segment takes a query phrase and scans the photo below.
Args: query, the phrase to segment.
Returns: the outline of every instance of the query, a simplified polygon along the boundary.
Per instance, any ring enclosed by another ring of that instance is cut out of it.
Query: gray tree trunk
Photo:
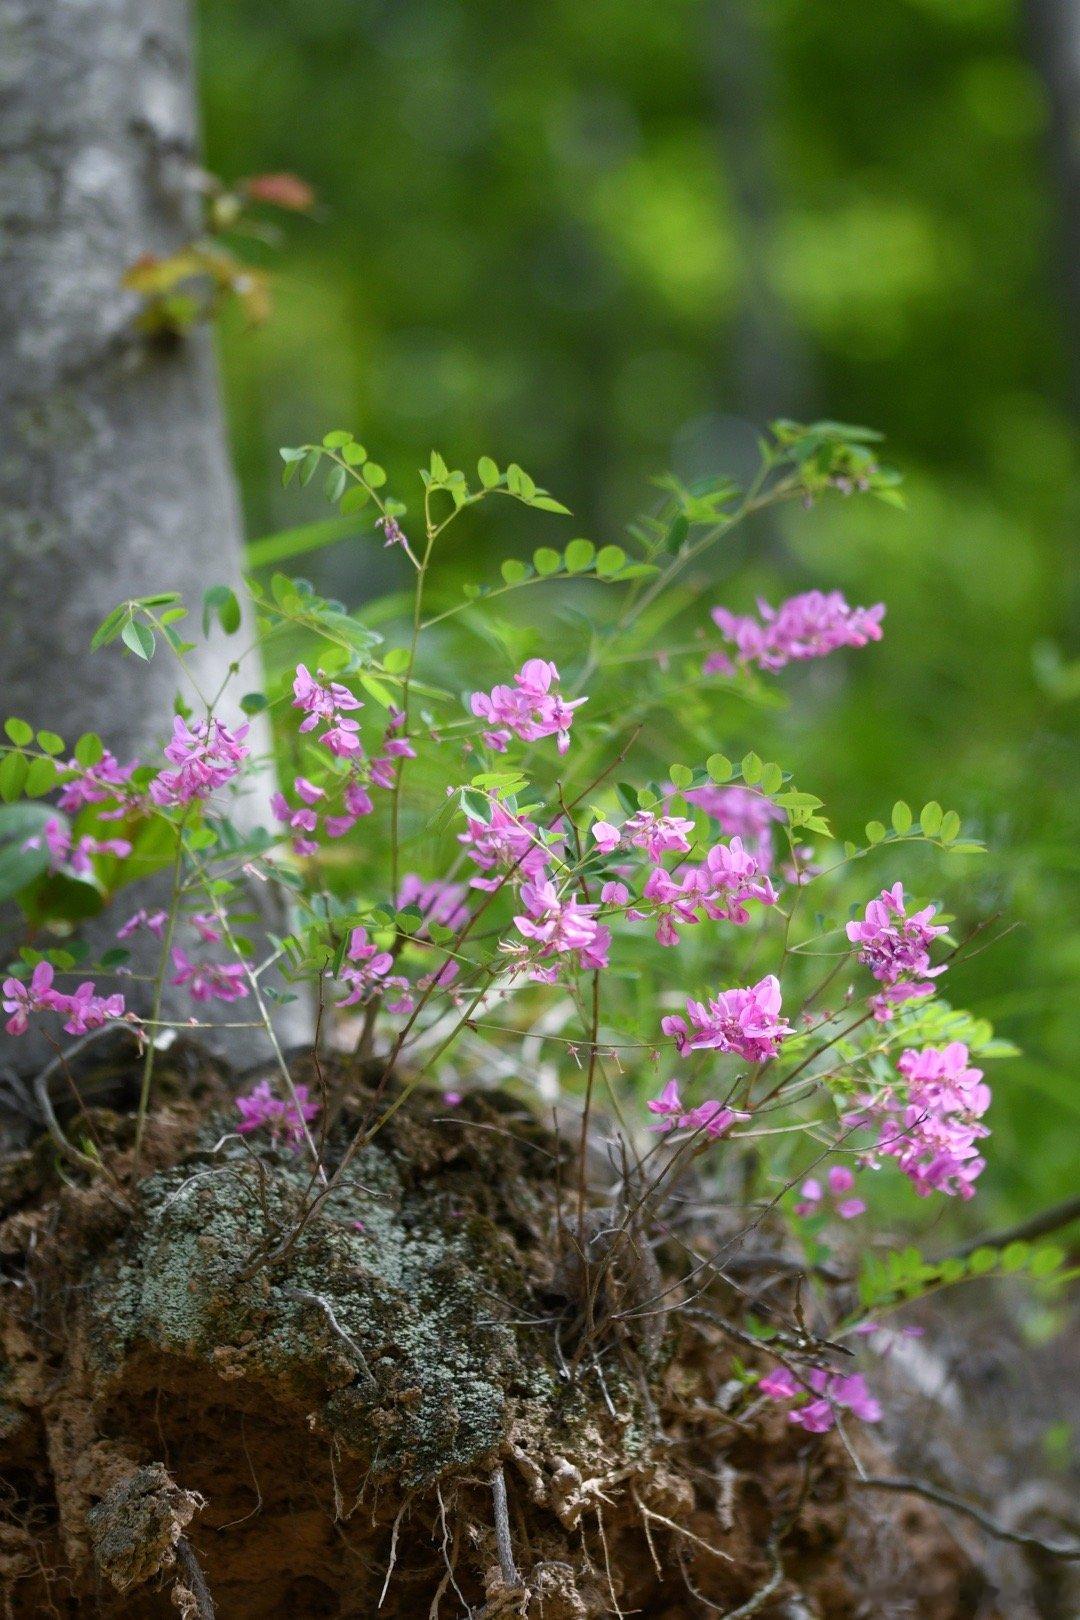
[[[124,270],[143,253],[166,254],[190,238],[197,224],[196,137],[190,22],[185,0],[0,0],[0,708],[72,739],[84,730],[97,730],[120,759],[159,759],[177,681],[176,661],[160,651],[149,666],[113,647],[91,654],[90,635],[109,609],[124,597],[174,589],[196,608],[207,585],[239,583],[241,540],[237,496],[229,465],[211,334],[203,329],[171,345],[148,341],[132,328],[139,301],[119,285]],[[225,675],[232,648],[219,642],[197,656],[200,683],[213,690]],[[265,805],[248,800],[251,817],[270,825]],[[112,943],[109,935],[99,928],[93,945]]]

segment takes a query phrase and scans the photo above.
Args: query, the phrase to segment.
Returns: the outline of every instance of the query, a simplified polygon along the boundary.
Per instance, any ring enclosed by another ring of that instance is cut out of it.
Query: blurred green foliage
[[[955,804],[993,850],[944,897],[962,927],[999,911],[1001,939],[956,965],[949,990],[1025,1050],[995,1070],[994,1144],[982,1214],[1030,1208],[1073,1189],[1080,1090],[1076,1077],[1076,759],[1068,744],[1079,682],[1065,646],[1067,540],[1076,523],[1076,457],[1068,394],[1044,88],[1024,57],[1015,0],[881,0],[871,7],[778,0],[593,1],[395,0],[201,0],[201,45],[208,166],[225,177],[292,169],[317,188],[317,216],[287,223],[283,248],[260,254],[274,275],[275,315],[257,331],[228,320],[222,334],[228,401],[250,535],[258,538],[326,514],[317,491],[282,492],[275,450],[343,422],[356,428],[402,490],[434,444],[459,461],[519,459],[575,512],[571,533],[616,543],[659,472],[743,474],[753,456],[753,422],[769,415],[832,415],[881,427],[907,480],[908,512],[835,503],[748,531],[718,568],[713,596],[745,609],[754,595],[839,585],[854,602],[888,601],[885,643],[849,660],[829,659],[788,683],[792,706],[760,716],[753,746],[854,818],[849,834],[901,797]],[[398,559],[368,534],[314,551],[296,566],[353,603],[394,586]],[[551,520],[500,503],[498,535],[482,515],[459,548],[472,580],[549,539]]]

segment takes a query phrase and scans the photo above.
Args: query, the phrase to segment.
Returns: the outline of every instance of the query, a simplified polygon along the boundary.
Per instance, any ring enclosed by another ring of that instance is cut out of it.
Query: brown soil
[[[519,1102],[477,1095],[450,1112],[437,1093],[416,1091],[354,1161],[339,1188],[281,1262],[252,1265],[294,1227],[310,1188],[303,1156],[230,1137],[236,1084],[181,1042],[163,1061],[140,1176],[132,1174],[134,1064],[120,1048],[75,1077],[94,1107],[65,1125],[73,1139],[95,1141],[112,1178],[64,1170],[48,1137],[0,1162],[0,1253],[5,1275],[0,1367],[0,1598],[8,1620],[83,1614],[259,1620],[331,1616],[583,1619],[616,1613],[665,1620],[720,1614],[794,1620],[912,1615],[928,1620],[994,1616],[980,1575],[948,1526],[918,1499],[873,1498],[852,1488],[850,1458],[836,1435],[807,1436],[734,1376],[734,1355],[756,1360],[737,1338],[743,1305],[719,1280],[687,1310],[686,1249],[643,1232],[599,1189],[578,1243],[575,1196],[563,1183],[570,1154]],[[331,1166],[372,1102],[367,1081],[341,1068],[330,1077],[342,1104],[324,1151]],[[498,1547],[495,1495],[506,1485],[508,1546]],[[316,1084],[310,1060],[297,1060],[296,1077]]]

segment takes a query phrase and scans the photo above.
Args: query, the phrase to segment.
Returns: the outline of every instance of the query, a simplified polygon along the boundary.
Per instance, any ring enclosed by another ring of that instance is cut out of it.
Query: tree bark
[[[113,647],[91,654],[91,633],[122,598],[174,589],[195,607],[210,583],[240,584],[241,521],[228,455],[211,333],[203,328],[171,343],[149,340],[133,327],[139,301],[121,288],[122,272],[144,253],[167,254],[189,239],[198,226],[196,125],[189,16],[185,0],[0,0],[0,703],[4,711],[73,738],[86,729],[98,731],[120,760],[159,758],[177,684],[176,662],[161,649],[149,666]],[[216,691],[227,671],[231,650],[219,641],[192,655],[199,684]],[[243,813],[269,824],[265,803],[252,794]]]

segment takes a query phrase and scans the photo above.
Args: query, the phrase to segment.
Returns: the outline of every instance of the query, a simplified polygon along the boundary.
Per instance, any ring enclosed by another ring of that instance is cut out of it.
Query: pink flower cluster
[[[860,1108],[845,1117],[844,1124],[863,1125],[878,1121],[880,1134],[871,1154],[894,1158],[921,1198],[936,1192],[969,1200],[974,1194],[974,1183],[986,1165],[975,1144],[991,1133],[980,1121],[990,1105],[991,1093],[980,1070],[969,1066],[967,1045],[955,1041],[944,1048],[908,1049],[898,1059],[898,1068],[906,1082],[906,1095],[898,1095],[893,1088],[860,1099]]]
[[[126,839],[99,840],[90,835],[84,835],[74,841],[68,827],[58,818],[53,817],[45,823],[41,834],[27,839],[23,847],[27,849],[40,848],[43,841],[48,850],[51,871],[66,868],[76,876],[87,877],[93,873],[93,856],[103,854],[123,858],[131,854],[132,844]]]
[[[236,1130],[245,1134],[268,1126],[275,1141],[282,1136],[295,1147],[304,1139],[304,1122],[309,1123],[317,1117],[320,1110],[319,1103],[310,1098],[308,1087],[302,1084],[295,1087],[296,1101],[279,1099],[272,1094],[269,1081],[263,1080],[246,1096],[236,1098],[236,1105],[241,1117]]]
[[[867,1208],[865,1201],[858,1197],[846,1197],[855,1187],[855,1176],[849,1167],[838,1165],[830,1168],[826,1178],[828,1191],[836,1213],[842,1220],[849,1220],[864,1214]],[[793,1206],[796,1216],[805,1217],[819,1213],[823,1206],[824,1192],[820,1182],[814,1178],[809,1178],[802,1184],[799,1201]]]
[[[485,873],[513,870],[524,879],[537,881],[546,875],[549,851],[542,841],[538,826],[526,817],[513,814],[500,802],[492,802],[490,821],[485,822],[469,817],[466,832],[458,836],[458,841],[463,844],[478,867]],[[498,888],[502,880],[498,877],[478,876],[470,880],[470,887],[492,891]]]
[[[605,855],[613,853],[621,844],[643,850],[654,863],[659,863],[663,855],[670,852],[689,853],[691,847],[687,837],[694,831],[694,823],[682,817],[659,816],[649,810],[641,810],[630,817],[623,825],[621,829],[606,821],[598,821],[593,824],[592,834],[599,848]]]
[[[579,966],[589,972],[607,967],[611,932],[595,920],[596,906],[580,903],[575,895],[561,896],[551,879],[524,882],[519,895],[525,912],[514,917],[515,926],[522,935],[540,944],[539,957],[545,959],[557,955],[575,955]]]
[[[304,710],[305,716],[299,727],[301,732],[310,732],[323,723],[327,728],[318,738],[333,754],[344,757],[360,753],[359,722],[349,717],[350,713],[363,707],[362,703],[344,684],[326,679],[321,670],[315,678],[303,663],[297,666],[293,683],[293,706]]]
[[[885,1021],[891,1018],[894,1007],[908,1000],[934,993],[931,980],[945,971],[945,966],[931,968],[929,951],[933,940],[948,931],[944,925],[931,925],[937,908],[932,904],[907,917],[902,885],[898,883],[867,904],[864,919],[847,923],[846,931],[849,941],[859,946],[859,959],[886,989],[871,1002],[876,1020]]]
[[[435,923],[456,931],[462,927],[469,915],[466,903],[467,890],[462,884],[440,879],[426,881],[416,874],[410,873],[403,876],[397,898],[398,908],[415,905],[423,915],[425,924]]]
[[[161,771],[149,785],[149,796],[161,808],[181,808],[197,800],[202,800],[234,778],[250,751],[244,742],[250,727],[247,723],[231,731],[216,719],[197,721],[192,727],[179,714],[174,718],[172,739],[164,750],[165,757],[178,769]]]
[[[568,702],[550,688],[559,681],[559,671],[552,661],[530,658],[514,676],[515,686],[497,685],[490,693],[474,692],[469,700],[472,713],[486,722],[488,728],[482,732],[483,743],[498,752],[505,752],[512,735],[531,743],[555,734],[559,753],[565,753],[569,745],[569,730],[576,709],[588,699],[583,697]]]
[[[760,1063],[777,1056],[784,1040],[792,1033],[791,1027],[781,1016],[781,989],[776,976],[768,975],[753,986],[722,991],[705,1004],[688,998],[686,1007],[689,1023],[679,1015],[664,1016],[661,1026],[665,1034],[674,1037],[680,1055],[693,1050],[709,1049],[736,1054],[751,1062]]]
[[[749,1113],[732,1109],[715,1100],[708,1100],[691,1109],[685,1108],[680,1095],[678,1083],[674,1078],[668,1082],[657,1097],[646,1102],[648,1110],[659,1117],[659,1122],[654,1128],[661,1131],[678,1129],[704,1130],[708,1138],[715,1139],[725,1134],[736,1122],[750,1119]]]
[[[322,724],[327,727],[317,739],[335,756],[349,761],[348,773],[324,787],[300,774],[293,780],[293,791],[301,804],[293,807],[281,792],[275,792],[270,802],[275,817],[290,828],[293,852],[304,857],[316,854],[319,846],[316,836],[321,825],[326,837],[339,838],[348,833],[360,818],[371,814],[374,808],[369,786],[390,790],[395,784],[395,759],[415,757],[415,749],[403,732],[406,717],[401,710],[391,708],[380,756],[365,761],[358,723],[348,712],[364,706],[343,684],[325,678],[322,671],[314,678],[305,665],[299,664],[293,681],[293,705],[306,712],[299,728],[303,734]],[[325,813],[340,793],[340,807],[335,814]]]
[[[319,828],[319,814],[314,807],[328,797],[326,790],[302,776],[297,776],[293,783],[294,794],[302,801],[300,807],[293,809],[280,791],[275,791],[271,798],[271,808],[276,818],[287,825],[292,832],[291,847],[298,856],[309,856],[318,852],[319,844],[313,836]],[[368,790],[359,779],[350,776],[341,784],[342,808],[339,815],[323,815],[323,827],[327,837],[336,838],[344,836],[360,817],[371,814],[374,807]]]
[[[375,996],[383,996],[391,987],[400,993],[393,1003],[387,1003],[387,1010],[394,1012],[405,1012],[411,1009],[408,980],[403,977],[390,974],[395,959],[389,950],[380,950],[376,944],[369,940],[366,928],[360,925],[351,931],[345,962],[338,972],[338,978],[350,987],[348,993],[336,1005],[344,1007],[365,1003]]]
[[[201,1003],[214,999],[230,1003],[246,998],[250,992],[245,966],[241,963],[192,962],[182,948],[176,946],[172,953],[175,973],[170,981],[172,985],[186,988],[194,1001]]]
[[[643,895],[651,903],[658,917],[657,940],[666,947],[679,944],[678,923],[690,925],[700,922],[699,911],[713,921],[726,920],[741,926],[751,919],[745,903],[752,900],[768,905],[776,903],[776,891],[768,877],[760,879],[757,859],[744,850],[740,838],[733,838],[729,845],[719,844],[713,847],[700,865],[684,867],[672,875],[661,867],[654,868],[644,886]]]
[[[835,1425],[837,1409],[847,1410],[863,1421],[871,1423],[881,1421],[882,1407],[870,1394],[861,1374],[841,1375],[818,1368],[809,1369],[803,1383],[786,1367],[782,1366],[760,1380],[757,1387],[764,1394],[775,1400],[796,1400],[800,1403],[788,1412],[789,1421],[812,1433],[824,1433]]]
[[[15,978],[8,978],[2,984],[3,1010],[11,1015],[4,1024],[8,1035],[19,1036],[26,1032],[31,1014],[41,1011],[57,1012],[64,1019],[63,1028],[68,1034],[81,1035],[101,1027],[108,1021],[122,1018],[125,1013],[124,997],[118,993],[107,996],[98,995],[92,982],[84,982],[70,995],[54,989],[54,968],[44,960],[36,965],[28,984]]]
[[[122,767],[111,752],[106,750],[95,766],[83,767],[74,758],[68,761],[65,769],[79,774],[63,785],[58,802],[58,808],[67,813],[76,813],[84,807],[124,798],[130,777],[138,764],[134,761]],[[104,819],[115,819],[126,812],[122,803],[118,808],[102,813]]]
[[[739,662],[772,671],[779,670],[791,661],[823,657],[843,646],[860,647],[882,638],[881,622],[886,609],[881,602],[869,608],[851,608],[839,591],[825,593],[815,590],[788,599],[775,610],[763,598],[758,601],[760,620],[748,615],[736,615],[720,605],[712,610],[712,616],[726,640],[736,648]],[[705,665],[707,673],[731,673],[731,664],[725,654],[717,653]]]

